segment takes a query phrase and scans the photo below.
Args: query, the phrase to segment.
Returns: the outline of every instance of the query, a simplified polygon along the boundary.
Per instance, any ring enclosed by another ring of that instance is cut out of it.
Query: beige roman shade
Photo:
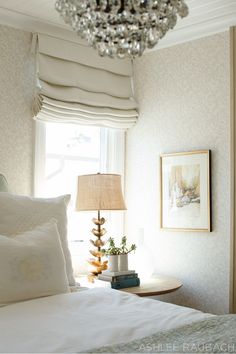
[[[132,126],[136,121],[138,116],[136,103],[133,96],[132,81],[132,63],[129,59],[122,60],[99,57],[96,51],[91,48],[81,44],[39,34],[37,38],[38,83],[39,87],[34,109],[34,113],[37,119],[44,121],[64,122],[103,126],[121,129],[126,129]]]

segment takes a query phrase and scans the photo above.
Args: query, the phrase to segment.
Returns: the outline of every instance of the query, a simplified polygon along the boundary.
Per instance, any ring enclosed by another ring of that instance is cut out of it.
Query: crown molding
[[[20,13],[3,8],[0,7],[0,25],[4,25],[25,31],[33,33],[38,33],[45,34],[59,38],[76,42],[83,44],[86,43],[78,37],[75,32],[74,32],[66,25],[62,25],[47,21],[43,21],[40,19]]]
[[[164,38],[160,41],[156,47],[151,50],[147,51],[147,53],[156,50],[168,47],[193,40],[225,31],[229,30],[230,27],[236,25],[236,0],[210,0],[206,1],[198,0],[190,0],[195,7],[189,9],[193,15],[179,21],[177,25],[173,31],[169,31]],[[15,11],[0,7],[0,24],[12,27],[34,33],[40,33],[80,43],[86,45],[85,41],[81,40],[67,25],[48,21],[43,21],[39,18],[23,14]]]
[[[206,20],[200,21],[197,23],[190,24],[187,26],[181,27],[177,27],[172,31],[168,32],[164,38],[158,43],[157,49],[161,49],[198,39],[208,36],[212,35],[229,30],[229,28],[236,25],[236,2],[235,4],[235,8],[234,12],[217,16],[213,18]],[[156,48],[154,48],[148,52],[156,50]]]

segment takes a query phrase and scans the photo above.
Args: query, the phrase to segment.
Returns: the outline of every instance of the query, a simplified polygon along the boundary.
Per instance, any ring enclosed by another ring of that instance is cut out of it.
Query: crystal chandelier
[[[55,9],[59,12],[66,23],[70,24],[80,37],[86,39],[90,46],[97,49],[101,56],[105,56],[123,58],[128,56],[132,58],[137,56],[141,56],[146,48],[153,48],[162,37],[166,34],[169,29],[173,29],[177,22],[177,15],[183,18],[188,15],[188,7],[183,0],[56,0]]]

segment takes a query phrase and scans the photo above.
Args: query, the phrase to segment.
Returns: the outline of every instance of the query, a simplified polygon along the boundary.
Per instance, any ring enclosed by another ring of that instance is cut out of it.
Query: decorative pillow
[[[58,232],[56,219],[42,225],[38,226],[33,230],[14,236],[9,237],[0,235],[0,305],[7,304],[14,302],[45,296],[69,292],[68,281],[65,266],[65,261]]]
[[[55,218],[58,222],[57,225],[64,254],[66,263],[66,269],[68,280],[70,285],[75,285],[75,280],[73,274],[73,272],[70,252],[68,247],[67,234],[67,205],[70,199],[70,195],[67,195],[54,198],[35,198],[24,196],[19,196],[8,193],[0,193],[0,234],[9,236],[18,234],[30,230],[43,223],[48,222],[51,218]]]

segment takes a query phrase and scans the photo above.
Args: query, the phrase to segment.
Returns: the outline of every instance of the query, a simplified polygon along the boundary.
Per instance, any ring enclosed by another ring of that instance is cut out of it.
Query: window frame
[[[124,185],[125,157],[125,150],[126,134],[124,130],[113,129],[109,128],[101,128],[100,136],[101,140],[100,159],[100,173],[116,173],[122,175],[122,181],[123,193],[125,196]],[[46,122],[36,121],[35,132],[34,170],[34,174],[33,197],[42,197],[44,188],[44,180],[46,160]],[[105,212],[107,218],[109,222],[109,234],[111,233],[116,239],[116,234],[120,238],[124,233],[124,213],[109,212]]]

